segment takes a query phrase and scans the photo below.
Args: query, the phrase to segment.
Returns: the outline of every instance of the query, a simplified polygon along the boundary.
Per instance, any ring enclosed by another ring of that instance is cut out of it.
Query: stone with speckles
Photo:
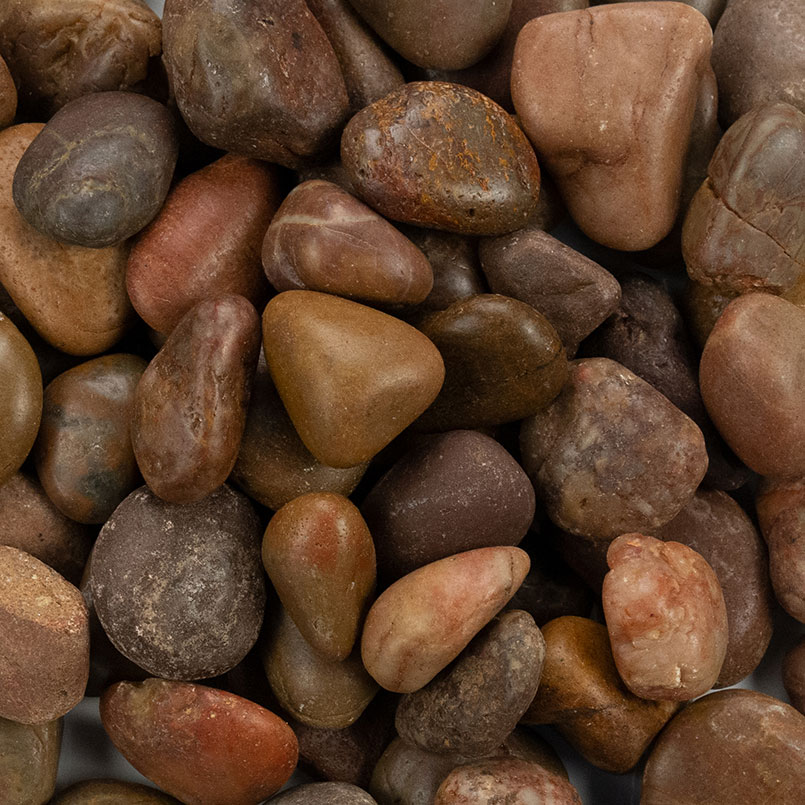
[[[368,794],[360,788],[349,783],[327,782],[323,783],[313,783],[297,786],[287,790],[272,799],[271,802],[280,805],[377,805],[376,801]]]

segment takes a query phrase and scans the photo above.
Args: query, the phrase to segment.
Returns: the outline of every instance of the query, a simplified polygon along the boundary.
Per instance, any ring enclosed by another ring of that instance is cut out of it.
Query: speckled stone
[[[297,786],[287,790],[272,798],[271,802],[280,805],[377,805],[376,801],[366,792],[362,789],[349,783],[340,783],[326,782],[324,783],[311,783]]]

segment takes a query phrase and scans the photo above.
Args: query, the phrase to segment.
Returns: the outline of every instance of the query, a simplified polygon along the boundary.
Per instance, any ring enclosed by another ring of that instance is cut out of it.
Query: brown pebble
[[[340,783],[327,782],[323,783],[311,783],[294,787],[286,790],[272,799],[270,803],[279,803],[283,805],[377,805],[376,801],[366,792],[362,789],[349,783]]]
[[[788,650],[783,660],[782,677],[784,687],[791,703],[800,713],[805,713],[805,638],[803,638]]]
[[[17,106],[18,96],[16,87],[6,62],[0,56],[0,129],[6,128],[12,124],[17,110]]]
[[[50,800],[55,790],[62,738],[63,722],[58,719],[38,725],[26,725],[0,718],[0,779],[3,785],[0,794],[0,805],[42,805]]]
[[[72,785],[55,798],[50,805],[179,805],[178,801],[172,797],[148,786],[133,783],[114,780],[99,780],[83,781]]]

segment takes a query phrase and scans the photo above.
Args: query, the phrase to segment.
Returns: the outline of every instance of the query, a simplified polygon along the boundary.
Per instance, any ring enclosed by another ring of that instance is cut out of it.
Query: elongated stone
[[[62,738],[63,722],[58,719],[38,725],[27,725],[0,718],[0,778],[4,786],[0,790],[0,804],[5,805],[41,805],[49,801],[55,790]]]

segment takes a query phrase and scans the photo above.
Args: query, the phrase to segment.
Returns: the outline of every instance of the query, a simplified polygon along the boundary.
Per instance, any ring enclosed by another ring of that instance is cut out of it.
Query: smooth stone
[[[354,113],[381,98],[405,83],[405,79],[374,33],[355,11],[349,0],[306,0],[307,6],[320,24],[332,46],[340,65],[349,100],[350,110]]]
[[[36,480],[22,473],[16,473],[0,487],[0,510],[4,514],[0,520],[0,544],[16,548],[33,556],[49,566],[73,584],[77,584],[89,554],[94,535],[91,530],[68,518],[56,507]]]
[[[700,365],[701,392],[709,414],[722,436],[743,462],[762,475],[792,477],[805,476],[805,454],[801,449],[805,436],[805,310],[779,298],[766,294],[748,294],[733,301],[718,320],[705,346]]]
[[[179,805],[178,801],[172,797],[148,786],[133,783],[114,780],[87,780],[72,785],[51,801],[50,805]]]
[[[546,643],[546,655],[538,692],[522,721],[526,724],[552,724],[584,758],[598,768],[615,773],[625,773],[635,766],[647,748],[679,706],[676,702],[667,701],[655,702],[639,698],[628,690],[619,676],[613,658],[606,626],[589,619],[569,616],[559,618],[545,625],[542,630]]]
[[[717,23],[726,6],[728,0],[673,0],[671,1],[681,2],[695,9],[704,15],[715,29]],[[610,2],[645,2],[645,0],[592,0],[592,5],[601,5]],[[655,0],[661,2],[666,2],[670,0]]]
[[[772,636],[772,600],[767,553],[763,540],[750,519],[733,499],[722,491],[699,489],[694,497],[675,518],[655,532],[654,536],[686,545],[699,553],[710,564],[718,579],[726,604],[729,635],[726,655],[716,682],[716,687],[729,687],[739,682],[755,670],[763,658]]]
[[[0,486],[8,482],[22,465],[32,448],[40,425],[43,401],[42,378],[36,357],[29,343],[9,318],[0,313],[0,417],[3,423],[3,439],[0,448]]]
[[[712,568],[699,553],[681,543],[660,540],[639,534],[625,534],[615,539],[608,548],[607,559],[610,569],[604,580],[602,592],[603,609],[614,659],[619,673],[625,684],[635,695],[652,700],[689,701],[709,691],[717,682],[726,653],[728,641],[728,623],[726,606],[718,579]]]
[[[260,348],[260,320],[253,306],[244,297],[222,294],[202,301],[183,317],[143,374],[136,390],[131,422],[131,438],[138,465],[148,486],[161,498],[172,503],[194,503],[200,501],[226,481],[236,461],[245,424],[253,376]]]
[[[143,486],[124,500],[102,529],[93,551],[89,582],[93,604],[105,631],[119,652],[149,672],[166,678],[193,680],[220,675],[237,665],[255,644],[263,619],[266,597],[264,580],[259,553],[259,521],[246,497],[224,486],[199,503],[182,505],[165,503]]]
[[[204,143],[227,151],[292,167],[321,154],[334,144],[349,111],[347,91],[336,54],[324,31],[303,0],[266,0],[245,4],[207,0],[168,0],[163,16],[164,59],[179,110],[193,134]]]
[[[92,0],[81,2],[52,3],[48,0],[8,0],[0,13],[0,50],[20,88],[20,104],[33,118],[49,118],[65,104],[87,94],[108,91],[138,91],[152,72],[161,52],[161,23],[155,12],[142,0]]]
[[[777,103],[756,108],[739,119],[724,135],[714,153],[708,169],[708,176],[695,195],[688,209],[682,232],[682,250],[689,276],[695,281],[714,287],[722,293],[743,293],[759,291],[781,294],[791,291],[805,271],[805,213],[801,199],[805,191],[805,168],[799,164],[799,156],[805,146],[805,114],[788,104]]]
[[[290,777],[296,765],[298,753],[297,741],[290,727],[277,715],[244,698],[206,686],[150,678],[142,683],[119,683],[106,690],[100,700],[101,717],[104,727],[117,748],[134,767],[161,788],[188,805],[255,805],[279,790]]]
[[[539,193],[540,170],[532,148],[512,118],[493,102],[473,89],[441,82],[416,82],[408,84],[355,114],[343,131],[340,155],[358,195],[385,217],[406,223],[467,235],[502,235],[523,226],[536,206]]]
[[[122,500],[140,484],[141,480],[131,443],[130,428],[136,387],[146,367],[146,361],[136,355],[116,354],[97,358],[69,370],[52,381],[45,390],[42,422],[33,455],[38,477],[47,495],[61,512],[77,522],[88,524],[103,524]]]
[[[704,439],[698,427],[660,392],[616,362],[601,357],[571,362],[568,381],[550,407],[523,422],[520,437],[522,463],[552,521],[566,532],[608,541],[625,532],[656,528],[671,520],[692,497],[704,476],[708,465]]]
[[[0,546],[0,567],[4,568],[0,580],[0,632],[5,637],[0,646],[0,717],[26,724],[41,724],[63,716],[83,699],[89,671],[89,634],[87,610],[79,590],[38,559],[15,548]]]
[[[262,658],[266,676],[273,692],[283,709],[295,719],[309,726],[320,728],[343,729],[354,723],[361,715],[378,691],[378,686],[365,670],[358,653],[340,660],[333,660],[318,653],[304,638],[284,609],[278,623],[270,630],[263,649]]]
[[[540,17],[526,24],[518,37],[512,72],[512,98],[522,125],[556,182],[573,219],[590,238],[610,248],[632,251],[651,247],[670,232],[677,215],[683,172],[700,81],[708,66],[713,33],[706,19],[698,12],[681,4],[648,3],[632,6],[613,4]]]
[[[683,299],[686,322],[698,345],[700,350],[703,348],[716,322],[729,303],[740,294],[736,292],[722,292],[716,286],[706,285],[692,280],[687,283]]]
[[[295,187],[282,203],[266,232],[262,252],[262,260],[266,275],[275,290],[309,290],[325,292],[370,304],[397,305],[422,303],[433,287],[433,273],[425,255],[409,240],[387,221],[349,193],[332,183],[321,181],[307,181]]]
[[[6,62],[0,56],[0,129],[6,128],[12,124],[17,110],[18,96],[16,87]]]
[[[641,805],[699,805],[703,802],[713,805],[734,805],[737,796],[742,802],[796,803],[800,800],[805,780],[805,718],[789,705],[754,690],[733,689],[713,693],[694,702],[674,718],[653,748],[643,774]]]
[[[448,754],[457,754],[469,758],[482,757],[494,751],[514,729],[536,694],[545,653],[545,642],[530,614],[516,610],[502,613],[483,629],[470,643],[451,666],[418,691],[403,696],[398,707],[395,720],[397,731],[402,738],[427,751]]]
[[[282,805],[377,805],[376,801],[362,789],[349,783],[339,783],[325,782],[323,783],[311,783],[297,786],[287,790],[271,799],[271,803],[278,803]]]
[[[418,421],[417,428],[431,430],[483,427],[516,421],[532,415],[548,406],[559,393],[567,377],[567,360],[558,334],[545,317],[528,304],[498,294],[483,294],[455,303],[448,308],[429,317],[420,325],[420,329],[437,347],[445,362],[445,381],[437,399]]]
[[[171,191],[157,217],[133,244],[126,272],[127,291],[135,309],[148,325],[161,333],[169,334],[188,311],[206,298],[230,293],[243,296],[260,309],[269,295],[262,269],[260,255],[265,232],[281,201],[280,179],[277,171],[267,164],[243,157],[227,155],[181,180]]]
[[[133,314],[125,289],[125,270],[129,245],[123,244],[101,250],[89,249],[60,243],[42,234],[27,223],[17,210],[12,197],[12,180],[20,158],[42,129],[42,124],[22,124],[0,132],[0,185],[3,189],[0,202],[0,281],[24,316],[45,340],[58,349],[73,355],[93,355],[109,349],[124,333]]]
[[[366,471],[367,463],[362,463],[353,467],[338,469],[320,463],[303,444],[289,417],[272,381],[266,363],[261,358],[256,371],[240,450],[230,478],[252,498],[275,512],[298,496],[312,492],[330,492],[349,497]]]
[[[472,550],[442,559],[415,570],[387,588],[374,603],[366,618],[361,641],[361,652],[365,667],[381,686],[394,692],[411,693],[423,687],[460,654],[470,641],[505,605],[525,578],[530,564],[527,554],[516,547],[490,547]]]
[[[446,69],[458,69],[470,66],[485,56],[503,34],[512,5],[512,0],[413,0],[351,0],[353,6],[367,22],[390,46],[407,60],[419,66]]]
[[[0,779],[3,785],[0,791],[0,805],[43,805],[49,801],[55,791],[62,737],[63,722],[58,719],[38,725],[27,725],[0,718]]]
[[[757,107],[770,102],[781,101],[794,105],[805,113],[805,7],[787,0],[765,0],[761,3],[751,0],[730,0],[716,29],[713,44],[712,63],[718,78],[720,115],[725,126],[729,126],[744,114]]]
[[[438,351],[430,340],[406,323],[368,307],[341,298],[310,291],[287,291],[271,299],[263,314],[263,336],[266,361],[279,394],[305,446],[321,463],[338,468],[352,467],[370,459],[418,417],[436,397],[444,378],[444,364]]]
[[[41,233],[65,243],[100,249],[119,243],[140,231],[157,215],[168,193],[178,155],[178,144],[173,117],[166,107],[149,98],[130,92],[92,93],[70,102],[52,117],[23,154],[15,171],[12,190],[14,202],[24,219]]]
[[[301,496],[286,504],[272,517],[265,531],[262,546],[263,564],[284,607],[306,641],[318,652],[331,661],[343,661],[350,655],[375,588],[376,572],[375,549],[372,536],[357,507],[342,495],[326,492],[315,492]]]
[[[530,305],[545,317],[555,329],[569,355],[575,354],[579,343],[616,311],[620,300],[621,288],[616,278],[601,266],[543,231],[530,227],[499,238],[482,240],[479,249],[481,265],[492,292],[514,298]]]
[[[786,652],[783,662],[782,675],[783,684],[791,705],[801,713],[805,713],[805,639],[801,639]]]
[[[380,573],[386,579],[397,579],[423,565],[466,550],[497,545],[517,545],[524,536],[532,522],[535,508],[533,487],[522,469],[507,451],[493,439],[479,432],[463,430],[428,437],[399,459],[374,486],[364,500],[361,510],[376,544]]]

